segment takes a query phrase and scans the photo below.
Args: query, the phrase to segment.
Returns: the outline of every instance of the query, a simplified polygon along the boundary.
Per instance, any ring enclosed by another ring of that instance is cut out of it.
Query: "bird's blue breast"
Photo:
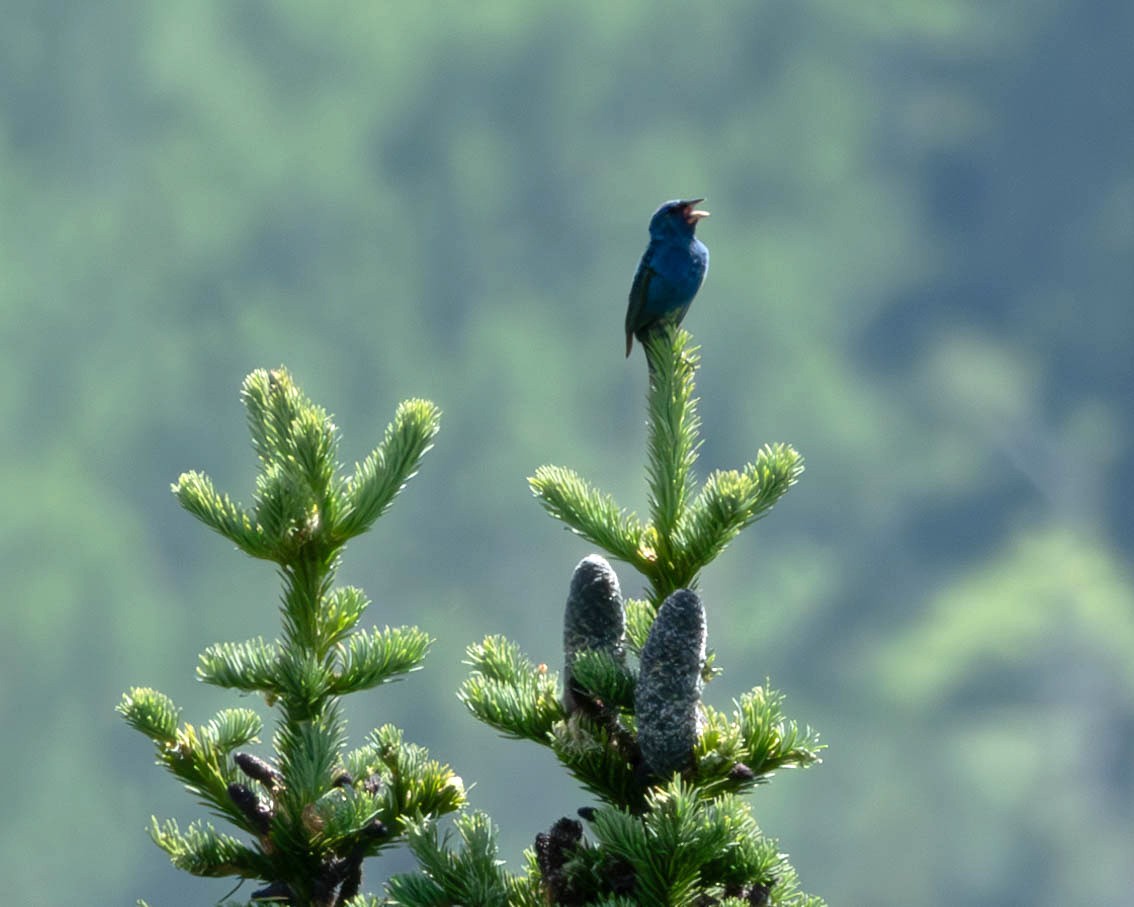
[[[644,308],[649,314],[662,315],[687,308],[701,286],[708,268],[709,252],[706,246],[693,236],[684,242],[663,241],[651,243],[651,248],[648,253],[648,265],[654,273],[644,301]]]

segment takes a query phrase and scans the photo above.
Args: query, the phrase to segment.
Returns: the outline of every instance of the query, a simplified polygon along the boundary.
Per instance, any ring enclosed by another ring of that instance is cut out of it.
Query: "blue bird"
[[[650,241],[641,259],[631,287],[625,325],[627,358],[631,353],[634,336],[642,343],[658,327],[680,324],[706,276],[709,260],[709,249],[693,235],[698,221],[710,213],[695,208],[703,199],[667,201],[652,216],[649,226]]]

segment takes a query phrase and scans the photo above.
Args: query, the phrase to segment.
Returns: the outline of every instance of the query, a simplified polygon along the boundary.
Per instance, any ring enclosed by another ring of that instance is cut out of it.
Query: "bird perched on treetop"
[[[653,330],[666,324],[679,325],[706,276],[709,259],[709,249],[693,235],[698,221],[710,213],[696,208],[704,199],[666,201],[652,216],[649,226],[650,241],[641,259],[631,287],[625,325],[626,333],[626,356],[630,355],[635,335],[642,344]]]

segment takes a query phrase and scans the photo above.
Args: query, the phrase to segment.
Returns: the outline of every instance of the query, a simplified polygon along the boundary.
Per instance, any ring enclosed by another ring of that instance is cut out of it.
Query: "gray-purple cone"
[[[703,726],[701,706],[702,672],[705,664],[707,631],[704,609],[696,593],[682,589],[674,592],[661,605],[640,657],[640,671],[635,694],[635,709],[638,727],[638,742],[644,762],[655,775],[666,777],[687,767]]]
[[[592,554],[584,558],[574,570],[565,609],[564,628],[564,682],[563,705],[569,715],[578,707],[571,669],[577,654],[586,651],[605,651],[618,661],[623,661],[625,656],[625,618],[621,593],[617,576],[607,561],[599,555]]]

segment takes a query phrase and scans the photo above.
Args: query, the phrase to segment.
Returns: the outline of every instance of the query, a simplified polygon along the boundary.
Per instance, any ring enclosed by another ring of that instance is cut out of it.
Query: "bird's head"
[[[649,231],[652,238],[663,238],[667,236],[679,236],[692,234],[699,220],[709,216],[709,212],[695,208],[704,198],[682,200],[674,200],[664,203],[653,215],[650,222]]]

